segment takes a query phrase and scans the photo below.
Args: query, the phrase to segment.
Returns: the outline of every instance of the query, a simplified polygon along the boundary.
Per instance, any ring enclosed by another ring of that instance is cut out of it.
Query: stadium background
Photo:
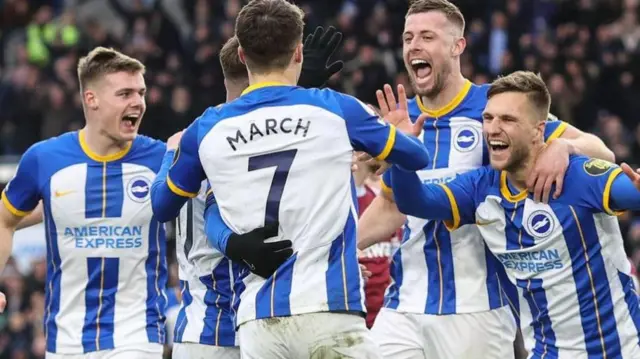
[[[185,127],[207,107],[224,101],[225,95],[217,51],[233,31],[233,20],[244,1],[234,0],[0,0],[0,190],[11,177],[20,155],[34,142],[82,127],[83,120],[77,88],[75,68],[79,56],[98,45],[114,47],[138,58],[147,65],[148,107],[141,130],[143,134],[162,139]],[[640,127],[636,115],[640,110],[640,58],[639,0],[454,0],[467,19],[467,48],[462,60],[462,69],[465,76],[477,83],[483,83],[518,68],[541,72],[553,95],[552,112],[563,120],[600,136],[615,153],[618,162],[626,161],[637,167],[640,147]],[[367,102],[375,103],[375,90],[387,83],[407,83],[401,56],[401,37],[407,0],[297,0],[307,14],[307,33],[319,25],[334,25],[344,33],[343,52],[337,56],[345,61],[345,69],[331,80],[330,87],[354,95]],[[6,313],[0,316],[0,358],[42,358],[44,351],[42,328],[43,292],[46,269],[43,258],[45,253],[42,227],[36,227],[18,232],[14,246],[14,257],[0,278],[0,287],[8,296],[9,304]],[[637,267],[640,262],[640,216],[627,212],[620,221],[628,255]],[[172,272],[169,291],[174,307],[177,303],[175,286],[177,271],[173,258],[169,258]]]

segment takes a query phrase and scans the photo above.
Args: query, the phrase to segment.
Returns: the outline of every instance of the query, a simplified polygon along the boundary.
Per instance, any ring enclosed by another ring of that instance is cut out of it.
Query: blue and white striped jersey
[[[207,195],[207,182],[203,180],[198,196],[190,199],[180,212],[177,222],[176,253],[179,266],[179,276],[183,298],[175,327],[174,342],[179,343],[194,343],[218,346],[237,346],[232,304],[236,295],[233,287],[235,279],[238,275],[239,265],[230,261],[210,244],[204,231],[204,221],[205,203]]]
[[[166,302],[164,291],[167,277],[165,233],[164,227],[153,216],[150,200],[150,186],[160,166],[166,147],[164,143],[142,136],[137,136],[129,148],[110,156],[98,156],[87,147],[82,131],[69,133],[37,143],[24,153],[15,176],[4,190],[2,201],[14,215],[23,216],[35,208],[39,200],[43,201],[47,251],[47,267],[44,325],[47,352],[77,354],[148,343],[165,343],[164,313]]]
[[[465,174],[442,186],[421,186],[416,177],[410,183],[408,175],[394,170],[392,176],[392,182],[399,205],[417,215],[431,216],[423,211],[431,210],[449,214],[451,229],[467,224],[476,224],[488,247],[503,265],[511,282],[516,285],[519,293],[522,331],[530,358],[640,358],[640,308],[617,219],[613,210],[617,203],[634,202],[637,207],[640,195],[627,178],[618,176],[621,172],[620,168],[608,162],[580,156],[571,156],[565,182],[574,184],[564,186],[562,195],[546,204],[534,202],[526,191],[518,191],[509,182],[507,174],[487,167]],[[626,184],[632,192],[616,191]],[[420,203],[422,207],[420,212],[413,209]]]
[[[400,248],[393,254],[390,272],[392,281],[386,293],[384,307],[404,312],[442,315],[449,314],[481,312],[501,307],[512,301],[505,291],[515,297],[515,290],[505,278],[503,270],[486,247],[475,225],[469,225],[452,232],[446,229],[443,222],[408,216]],[[429,114],[421,138],[431,158],[429,166],[417,172],[423,183],[447,183],[461,174],[488,164],[488,152],[482,136],[482,114],[487,102],[488,85],[475,85],[467,81],[465,87],[448,105],[437,111],[429,111],[423,106],[419,97],[409,101],[409,115],[414,122],[423,112]],[[545,129],[545,138],[549,140],[561,136],[567,123],[549,120]],[[390,193],[389,171],[383,176],[382,189]],[[517,303],[511,303],[517,313]]]
[[[362,150],[415,170],[426,166],[428,159],[427,153],[417,139],[410,139],[379,119],[371,109],[353,97],[330,90],[304,89],[299,87],[271,83],[251,85],[238,99],[216,108],[210,108],[184,132],[178,152],[165,180],[159,175],[152,187],[152,200],[156,213],[162,218],[169,218],[175,213],[171,203],[181,204],[177,198],[195,197],[203,179],[209,179],[223,221],[234,233],[243,234],[269,223],[279,223],[279,238],[292,240],[294,253],[268,280],[245,272],[240,282],[243,287],[237,314],[237,325],[255,319],[328,311],[364,312],[363,288],[356,250],[357,201],[351,171],[353,149]],[[226,239],[217,244],[217,249],[226,250]]]

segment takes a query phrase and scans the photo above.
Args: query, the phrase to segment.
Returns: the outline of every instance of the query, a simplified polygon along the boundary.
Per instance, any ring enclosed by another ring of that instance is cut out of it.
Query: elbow
[[[167,214],[164,210],[161,201],[153,197],[152,197],[151,201],[152,209],[154,215],[157,221],[161,223],[165,223],[171,220]]]
[[[161,223],[165,223],[171,221],[174,217],[171,216],[167,210],[166,205],[167,202],[163,199],[159,192],[152,189],[151,194],[151,201],[152,211],[154,216],[157,221]]]
[[[412,210],[412,206],[410,205],[410,201],[406,200],[402,198],[398,198],[398,197],[397,193],[395,197],[395,202],[398,209],[400,213],[407,215],[413,215]]]

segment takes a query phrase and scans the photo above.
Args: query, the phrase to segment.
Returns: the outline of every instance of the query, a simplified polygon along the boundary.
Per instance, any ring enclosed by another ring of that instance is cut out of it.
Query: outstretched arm
[[[200,163],[198,152],[197,131],[197,120],[185,130],[172,136],[167,143],[167,150],[161,167],[151,187],[151,200],[154,216],[161,222],[167,222],[177,217],[180,210],[187,200],[196,196],[202,182],[206,177]]]
[[[423,144],[415,137],[406,135],[396,129],[395,123],[401,122],[400,120],[386,119],[390,123],[386,123],[370,108],[359,100],[347,95],[336,93],[338,102],[345,118],[348,135],[355,150],[367,152],[378,160],[388,162],[409,170],[418,170],[427,166],[429,162],[429,156]],[[407,117],[406,122],[412,123]]]
[[[443,220],[449,230],[454,230],[465,224],[475,223],[475,216],[476,204],[475,199],[476,185],[486,171],[485,167],[460,175],[447,184],[422,184],[416,173],[405,171],[395,166],[391,169],[391,178],[393,195],[400,212],[421,218],[435,220]]]
[[[390,171],[391,179],[391,183],[394,199],[400,212],[412,216],[426,219],[452,221],[454,218],[452,205],[446,192],[445,187],[431,184],[423,184],[416,173],[403,170],[396,166],[393,166]]]

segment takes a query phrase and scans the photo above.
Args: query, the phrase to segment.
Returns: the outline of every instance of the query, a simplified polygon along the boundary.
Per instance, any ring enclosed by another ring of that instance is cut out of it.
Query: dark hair
[[[247,67],[254,73],[265,73],[275,69],[285,69],[289,64],[296,47],[302,40],[304,21],[304,13],[299,7],[284,0],[252,0],[241,10],[236,19],[235,33],[240,45],[244,52]]]
[[[246,80],[248,77],[247,68],[240,60],[238,53],[239,43],[236,37],[232,37],[225,43],[220,51],[219,58],[223,74],[226,79],[231,81]]]

